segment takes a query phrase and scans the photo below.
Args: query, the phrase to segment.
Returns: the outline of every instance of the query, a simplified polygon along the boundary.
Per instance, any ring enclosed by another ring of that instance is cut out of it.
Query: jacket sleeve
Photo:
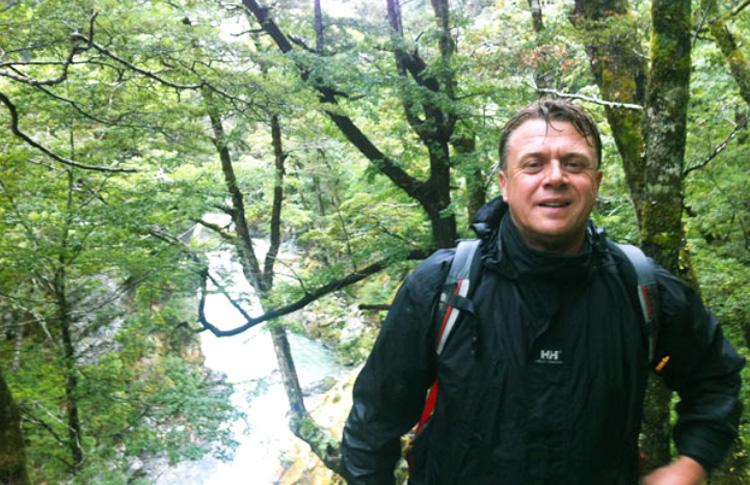
[[[679,394],[680,400],[677,406],[678,419],[673,431],[675,441],[679,454],[689,456],[702,464],[708,472],[720,464],[736,436],[743,404],[738,397],[741,383],[740,373],[745,361],[726,339],[716,319],[702,304],[699,297],[692,289],[665,270],[660,268],[657,275],[661,304],[661,319],[657,347],[660,356],[669,356],[669,360],[662,372],[665,383]]]
[[[400,439],[417,421],[423,407],[426,393],[435,376],[434,340],[435,336],[434,313],[441,286],[447,273],[452,253],[448,251],[439,251],[422,263],[405,281],[396,296],[371,353],[355,383],[353,391],[353,405],[344,428],[341,447],[342,457],[342,474],[349,484],[392,484],[394,480],[394,468],[401,454]]]

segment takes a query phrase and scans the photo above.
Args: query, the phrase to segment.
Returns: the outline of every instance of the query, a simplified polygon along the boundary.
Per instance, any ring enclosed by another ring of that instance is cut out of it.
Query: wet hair
[[[600,134],[596,124],[586,110],[577,104],[563,99],[545,98],[538,100],[519,111],[507,121],[502,131],[499,144],[500,170],[506,170],[507,146],[508,140],[514,131],[527,121],[538,119],[544,120],[548,127],[555,121],[570,123],[583,138],[595,149],[597,158],[597,165],[601,166],[602,144]]]

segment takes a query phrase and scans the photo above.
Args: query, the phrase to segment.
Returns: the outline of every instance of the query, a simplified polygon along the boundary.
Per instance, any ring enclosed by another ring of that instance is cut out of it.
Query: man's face
[[[521,124],[511,135],[507,143],[506,167],[499,174],[504,200],[509,204],[512,219],[527,244],[534,249],[574,254],[580,250],[585,237],[586,225],[596,199],[602,175],[598,168],[595,149],[578,133],[573,125],[567,122],[551,122],[549,127],[543,119],[532,119]]]

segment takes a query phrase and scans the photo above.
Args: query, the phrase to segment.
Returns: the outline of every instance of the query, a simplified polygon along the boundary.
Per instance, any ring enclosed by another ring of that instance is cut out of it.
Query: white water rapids
[[[281,472],[280,458],[296,439],[289,430],[287,422],[288,403],[279,372],[270,334],[260,325],[237,336],[218,338],[207,332],[201,333],[201,345],[207,367],[226,376],[227,380],[236,386],[232,399],[234,405],[246,414],[246,419],[233,423],[234,439],[239,442],[233,460],[226,463],[209,456],[194,462],[182,462],[163,471],[155,480],[158,485],[209,484],[222,485],[245,484],[260,485],[273,484]],[[315,341],[287,332],[300,382],[303,389],[330,376],[339,377],[344,369],[335,360],[335,355]],[[209,254],[211,271],[215,274],[227,273],[232,284],[227,288],[233,295],[242,292],[247,295],[254,295],[236,264],[232,262],[228,250]],[[210,294],[206,302],[206,315],[208,320],[218,327],[226,329],[235,327],[243,321],[237,310],[220,294]],[[248,312],[256,315],[260,313],[260,307],[255,300]]]

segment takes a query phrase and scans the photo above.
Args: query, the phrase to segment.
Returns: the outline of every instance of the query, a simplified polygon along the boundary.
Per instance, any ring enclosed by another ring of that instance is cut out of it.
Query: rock
[[[336,385],[336,380],[333,376],[328,376],[318,381],[313,383],[306,387],[302,391],[305,397],[323,393],[329,390]]]
[[[277,482],[281,485],[343,485],[345,482],[322,464],[318,458],[302,440],[296,440],[293,450],[285,454],[284,461],[289,464]],[[362,366],[358,366],[351,371],[345,378],[330,389],[323,397],[311,414],[318,423],[332,433],[337,440],[341,439],[342,430],[352,404],[352,386]]]

